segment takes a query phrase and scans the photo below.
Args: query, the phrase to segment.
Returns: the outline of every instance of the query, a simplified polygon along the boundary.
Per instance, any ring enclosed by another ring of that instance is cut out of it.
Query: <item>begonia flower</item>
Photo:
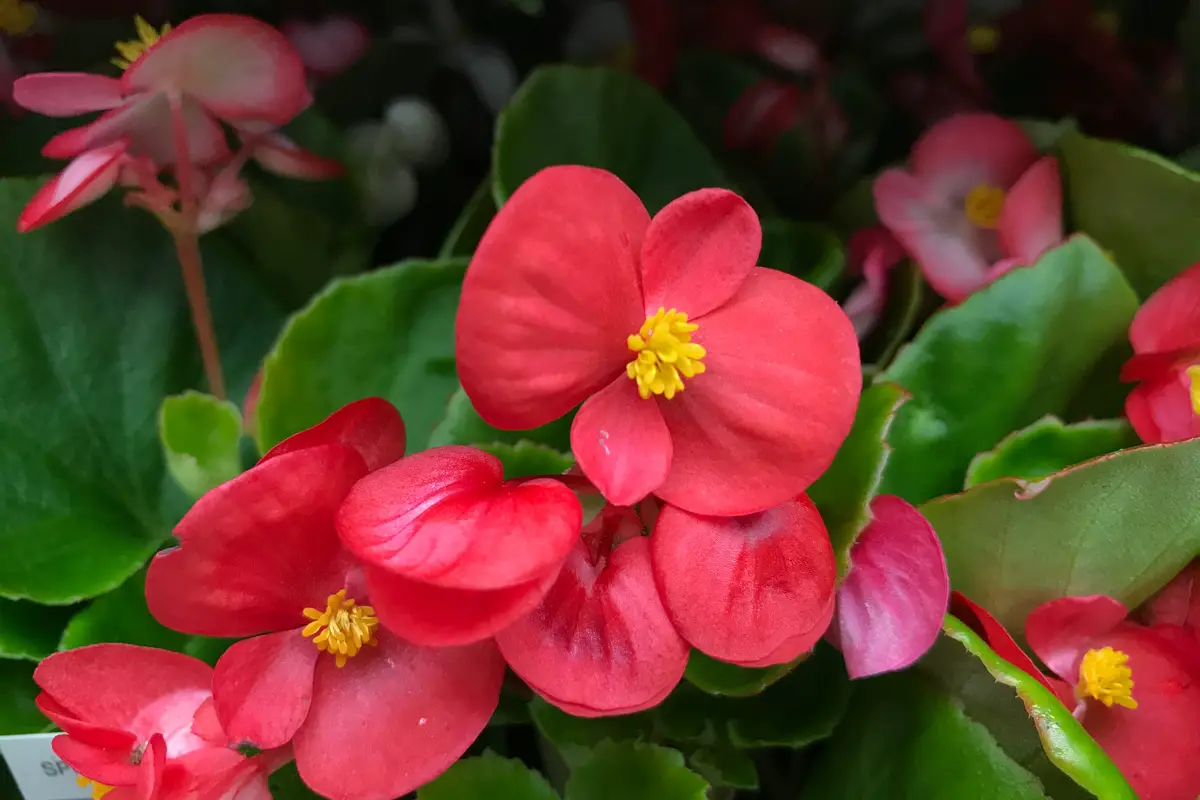
[[[875,180],[874,195],[879,218],[920,266],[930,285],[948,300],[956,303],[1014,267],[1032,265],[1044,251],[1063,241],[1061,186],[1057,161],[1051,157],[1039,158],[1034,144],[1016,123],[991,114],[966,113],[947,118],[928,129],[913,146],[908,169],[888,169]]]
[[[213,669],[202,661],[183,654],[126,644],[98,644],[50,655],[36,669],[33,677],[41,690],[36,701],[40,710],[65,732],[51,742],[55,753],[81,775],[80,786],[90,785],[94,797],[115,800],[150,798],[157,800],[190,800],[197,797],[260,800],[267,797],[266,773],[282,760],[271,753],[249,758],[238,752],[220,726],[211,719]]]
[[[562,416],[583,402],[571,429],[572,450],[582,470],[612,504],[631,505],[652,493],[675,506],[700,514],[739,515],[768,509],[801,492],[824,471],[851,426],[861,384],[858,348],[851,322],[827,294],[798,278],[754,265],[762,242],[759,221],[747,202],[725,189],[704,189],[676,199],[651,219],[640,199],[611,172],[580,166],[554,166],[537,173],[514,192],[487,229],[467,271],[456,323],[457,364],[462,385],[481,416],[495,427],[511,430],[534,428]]]
[[[650,550],[655,579],[670,618],[687,643],[708,655],[730,663],[753,667],[789,663],[812,648],[827,630],[835,609],[836,562],[828,533],[817,509],[803,494],[764,511],[740,517],[701,516],[667,504],[661,507],[650,538]]]
[[[850,552],[850,570],[837,590],[836,617],[830,629],[830,638],[843,654],[850,678],[860,678],[908,667],[932,647],[940,632],[949,599],[950,585],[944,553],[934,529],[918,510],[898,497],[883,495],[873,498],[870,507],[872,519],[859,534]]]
[[[1135,431],[1145,443],[1179,442],[1200,435],[1200,264],[1195,264],[1158,289],[1138,310],[1130,327],[1129,336],[1135,355],[1122,367],[1121,380],[1139,382],[1126,398],[1125,411]]]
[[[546,553],[540,522],[555,536],[562,521],[549,513],[549,503],[522,505],[523,491],[506,488],[487,470],[498,467],[452,450],[450,456],[404,459],[404,427],[396,410],[384,400],[370,399],[350,404],[320,424],[280,443],[249,471],[201,497],[175,529],[180,546],[159,553],[150,564],[146,587],[148,607],[160,623],[193,634],[248,638],[232,645],[217,663],[213,681],[214,711],[231,738],[265,750],[291,743],[301,778],[318,793],[343,800],[398,797],[431,780],[461,755],[484,727],[498,702],[505,665],[479,616],[497,617],[485,591],[473,598],[470,588],[495,581],[500,573],[521,574]],[[339,538],[334,517],[360,481],[367,481],[356,505],[364,513],[376,508],[372,495],[380,478],[414,502],[387,506],[409,523],[406,540],[380,543],[393,545],[389,567],[410,569],[408,580],[359,561]],[[427,626],[457,632],[471,625],[481,640],[455,647],[423,647],[388,628],[387,603],[403,603],[416,594],[428,603],[419,610],[401,606],[398,614],[428,612]],[[571,505],[564,503],[568,541],[578,533],[579,502],[564,488]],[[516,518],[528,520],[532,527],[505,531],[501,525]],[[445,586],[421,585],[420,578],[444,581]],[[527,490],[543,500],[552,490]],[[415,484],[408,487],[398,479],[406,474]]]
[[[841,304],[850,319],[860,340],[864,338],[875,328],[887,305],[888,273],[903,261],[905,253],[903,248],[885,227],[873,226],[858,231],[849,238],[846,248],[847,264],[850,271],[861,275],[862,281]]]

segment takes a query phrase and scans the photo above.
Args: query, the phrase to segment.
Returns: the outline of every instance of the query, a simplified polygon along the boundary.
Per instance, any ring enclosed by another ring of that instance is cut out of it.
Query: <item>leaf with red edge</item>
[[[1007,477],[1036,480],[1066,468],[1124,448],[1135,446],[1139,441],[1126,420],[1090,420],[1066,425],[1056,417],[1050,415],[1006,437],[992,450],[976,455],[968,467],[965,488],[989,481]]]

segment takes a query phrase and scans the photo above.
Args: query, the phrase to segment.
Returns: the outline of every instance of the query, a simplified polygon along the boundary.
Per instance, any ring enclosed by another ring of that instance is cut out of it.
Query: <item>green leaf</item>
[[[560,452],[570,452],[570,429],[573,415],[568,415],[539,428],[527,431],[505,431],[492,427],[482,420],[463,390],[459,388],[451,397],[444,416],[430,436],[429,447],[450,444],[475,445],[494,443],[516,444],[522,441],[528,441],[544,445]]]
[[[239,447],[242,430],[242,419],[239,409],[229,401],[221,401],[210,395],[191,391],[163,399],[158,418],[159,433],[169,473],[190,497],[197,498],[219,485],[239,475],[242,470]]]
[[[1137,306],[1136,298],[1118,271],[1088,238],[1078,236],[1045,254],[1034,267],[1016,269],[955,307],[936,313],[881,376],[902,386],[913,396],[897,413],[888,438],[893,450],[887,462],[879,492],[898,496],[917,504],[960,488],[972,457],[992,447],[1012,430],[1029,424],[1047,413],[1060,413],[1092,367],[1116,340],[1123,338]]]
[[[41,732],[51,728],[50,722],[41,714],[33,700],[40,691],[32,679],[35,664],[28,661],[0,659],[0,735],[9,735]]]
[[[265,363],[257,411],[257,442],[263,452],[288,436],[313,426],[349,402],[373,396],[387,398],[401,411],[406,425],[409,453],[423,449],[457,385],[454,369],[454,317],[466,263],[460,260],[432,261],[411,260],[364,275],[338,279],[291,319]]]
[[[276,800],[322,800],[323,796],[318,794],[309,788],[300,778],[295,762],[291,761],[271,774],[268,779],[270,796]]]
[[[574,767],[589,759],[594,749],[603,742],[640,741],[648,738],[655,722],[649,712],[618,716],[587,718],[570,715],[536,696],[529,703],[530,714],[539,732],[554,745],[569,766]]]
[[[1107,594],[1135,608],[1178,573],[1200,550],[1200,507],[1189,501],[1200,481],[1200,439],[1176,444],[1140,447],[1113,454],[1034,482],[1005,479],[978,485],[960,494],[939,499],[920,508],[941,538],[953,586],[984,607],[1013,632],[1022,632],[1027,614],[1039,604],[1058,597]]]
[[[808,490],[808,494],[820,511],[829,532],[838,562],[839,576],[843,576],[849,568],[849,552],[857,536],[870,520],[869,503],[877,492],[890,451],[887,441],[888,431],[899,409],[909,396],[898,384],[882,382],[867,387],[860,400],[852,428],[830,467]]]
[[[715,786],[722,786],[747,790],[756,790],[759,785],[757,770],[754,761],[748,754],[731,746],[703,746],[693,751],[688,758],[688,762],[694,770]]]
[[[438,254],[439,259],[471,256],[476,248],[497,210],[492,191],[492,179],[489,173],[472,195],[452,227]]]
[[[728,185],[728,180],[714,159],[685,122],[652,88],[623,72],[600,68],[549,66],[534,70],[498,120],[494,157],[494,189],[497,205],[501,205],[520,184],[547,165],[574,164],[603,168],[616,174],[637,193],[652,214],[683,193],[702,188]]]
[[[141,570],[116,589],[92,601],[90,605],[73,617],[63,633],[58,649],[66,650],[102,642],[121,642],[182,652],[191,637],[167,628],[156,621],[148,610],[144,594],[145,570]]]
[[[965,716],[955,699],[942,691],[928,678],[912,671],[870,679],[858,684],[844,721],[814,761],[801,795],[802,800],[836,800],[855,798],[919,798],[927,800],[1041,800],[1045,797],[1036,778],[1005,754],[985,727]]]
[[[475,798],[491,800],[558,800],[559,796],[542,775],[514,759],[507,759],[489,751],[478,757],[463,759],[457,762],[439,777],[417,791],[417,800],[471,800]]]
[[[125,581],[156,550],[185,504],[183,495],[167,477],[155,422],[162,397],[202,384],[200,361],[171,239],[147,214],[123,207],[114,196],[39,231],[22,235],[5,225],[0,236],[0,426],[0,595],[62,605],[104,593]],[[215,234],[204,240],[205,268],[226,377],[234,393],[244,392],[281,319],[279,313],[250,282],[247,265]],[[0,180],[0,219],[15,219],[38,185],[35,181]]]
[[[1064,136],[1060,144],[1067,198],[1075,229],[1087,234],[1110,252],[1142,299],[1200,258],[1200,239],[1194,235],[1196,211],[1200,206],[1200,176],[1154,154],[1117,142],[1095,139],[1073,131]]]
[[[698,688],[710,694],[735,697],[744,697],[757,694],[786,676],[800,661],[763,668],[749,668],[716,660],[694,649],[689,657],[685,675],[686,679]]]
[[[47,606],[25,601],[14,601],[0,598],[0,658],[39,660],[56,650],[59,638],[75,610],[68,606]]]
[[[842,276],[845,268],[845,256],[840,240],[832,230],[822,224],[774,218],[767,218],[762,223],[763,242],[758,264],[792,274],[828,291],[833,287]]]
[[[1095,420],[1066,425],[1055,416],[1047,416],[1002,440],[994,450],[979,454],[972,460],[967,472],[966,488],[982,483],[1007,477],[1036,480],[1066,468],[1115,451],[1137,445],[1139,441],[1126,420]]]
[[[685,766],[683,756],[678,751],[650,744],[627,742],[605,742],[598,746],[589,760],[573,770],[566,786],[565,800],[706,800],[709,783]]]
[[[1057,121],[1029,118],[1014,120],[1035,145],[1039,153],[1049,153],[1057,149],[1063,138],[1069,134],[1075,134],[1078,130],[1078,123],[1073,118],[1064,118]]]
[[[505,479],[542,475],[562,475],[576,463],[571,456],[545,446],[527,441],[521,441],[516,444],[494,443],[479,445],[481,449],[499,458],[504,466],[504,475]]]
[[[879,320],[861,343],[864,363],[877,370],[888,366],[902,346],[908,341],[926,309],[929,296],[925,280],[918,266],[913,262],[905,260],[888,275],[887,301]]]

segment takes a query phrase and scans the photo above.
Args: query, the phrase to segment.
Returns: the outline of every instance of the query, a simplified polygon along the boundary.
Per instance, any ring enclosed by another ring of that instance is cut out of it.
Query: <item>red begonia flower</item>
[[[857,538],[850,552],[851,569],[838,589],[836,616],[830,631],[844,657],[850,678],[858,678],[906,668],[923,655],[936,642],[949,602],[950,583],[945,559],[938,537],[929,522],[916,509],[898,497],[883,495],[874,498],[870,506],[872,520]]]
[[[673,505],[703,514],[736,515],[765,510],[799,493],[825,470],[850,427],[862,381],[857,344],[850,321],[832,299],[811,284],[755,264],[762,233],[754,211],[739,196],[721,189],[703,189],[678,198],[651,219],[638,197],[611,172],[576,165],[546,168],[525,182],[504,205],[485,233],[466,275],[456,323],[457,362],[463,387],[485,421],[504,429],[526,429],[546,424],[583,402],[571,428],[572,449],[583,471],[611,503],[630,506],[652,493]]]
[[[961,113],[934,125],[914,144],[908,169],[888,169],[874,183],[875,203],[881,222],[893,233],[920,266],[931,286],[948,300],[959,301],[1013,267],[1032,264],[1047,249],[1063,241],[1061,189],[1057,161],[1050,157],[1039,159],[1035,146],[1016,123],[985,113]]]
[[[817,509],[805,495],[765,511],[739,517],[702,517],[667,504],[660,510],[650,540],[654,575],[671,620],[690,645],[719,660],[751,667],[788,663],[810,650],[825,633],[835,609],[836,564],[829,536]]]
[[[486,724],[497,703],[505,666],[490,641],[454,648],[431,648],[409,643],[378,623],[362,565],[343,547],[334,525],[335,514],[357,481],[403,456],[405,439],[398,413],[385,400],[369,399],[349,405],[319,425],[280,444],[251,470],[201,497],[175,529],[181,546],[158,554],[150,565],[146,588],[149,609],[161,623],[188,633],[250,638],[232,645],[218,662],[212,684],[216,715],[232,740],[270,749],[291,742],[301,777],[316,791],[338,800],[370,800],[400,796],[435,777],[462,754]]]
[[[662,604],[651,570],[650,544],[638,515],[629,508],[605,506],[582,532],[551,589],[536,609],[496,635],[496,642],[509,665],[535,692],[572,715],[589,717],[631,713],[658,705],[684,676],[689,649],[672,624]]]
[[[212,703],[212,667],[184,654],[125,644],[99,644],[50,655],[35,670],[34,679],[42,691],[36,699],[40,710],[65,732],[51,743],[57,755],[93,784],[93,791],[112,800],[183,800],[202,797],[248,799],[267,796],[266,775],[269,760],[264,756],[249,759],[233,749],[223,730],[204,721]]]
[[[1135,431],[1147,443],[1173,442],[1200,436],[1200,264],[1195,264],[1158,289],[1138,310],[1130,327],[1129,336],[1135,355],[1123,366],[1121,380],[1139,382],[1127,397],[1125,411]]]

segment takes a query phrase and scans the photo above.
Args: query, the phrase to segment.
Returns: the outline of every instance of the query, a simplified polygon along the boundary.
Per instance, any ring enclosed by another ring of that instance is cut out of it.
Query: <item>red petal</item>
[[[341,177],[346,171],[342,163],[336,160],[322,157],[301,148],[282,134],[273,134],[253,143],[253,158],[263,167],[269,171],[282,176],[307,180],[323,180]]]
[[[285,124],[311,103],[303,65],[284,35],[268,24],[246,16],[227,14],[209,14],[190,18],[171,30],[124,72],[121,81],[126,93],[143,92],[182,93],[191,97],[223,120],[261,120],[280,125]]]
[[[322,605],[329,594],[346,587],[346,577],[353,564],[341,546],[334,528],[333,515],[356,481],[367,473],[359,453],[339,445],[326,445],[274,457],[201,497],[174,530],[182,546],[159,553],[151,562],[146,583],[146,599],[151,612],[163,625],[192,634],[238,637],[294,628],[304,623],[303,608]]]
[[[82,743],[67,735],[55,737],[52,741],[52,748],[56,755],[79,773],[94,781],[113,786],[134,785],[138,779],[138,767],[131,762],[132,748],[112,749],[98,748]]]
[[[738,194],[722,189],[702,189],[684,195],[673,201],[656,214],[646,232],[641,251],[641,276],[646,316],[653,315],[659,307],[675,308],[695,319],[725,303],[733,296],[755,266],[762,242],[761,226],[754,210]]]
[[[650,541],[640,536],[621,543],[597,564],[593,564],[584,541],[578,542],[553,587],[537,609],[497,635],[496,642],[511,668],[538,693],[570,713],[584,712],[585,716],[626,713],[658,702],[679,682],[686,666],[688,648],[671,623],[656,589],[650,561]]]
[[[126,142],[121,140],[104,147],[86,152],[76,158],[61,172],[40,188],[25,207],[17,221],[17,231],[23,233],[57,220],[70,213],[95,201],[105,194],[116,184],[127,148]]]
[[[1044,157],[1033,164],[1010,189],[1006,196],[998,222],[997,232],[1006,255],[1017,259],[1026,265],[1031,265],[1047,250],[1063,241],[1062,193],[1058,162],[1054,157]]]
[[[127,752],[138,743],[136,736],[126,730],[94,724],[77,718],[74,713],[56,701],[45,692],[40,692],[35,699],[35,703],[39,710],[53,723],[68,734],[75,741],[95,748]]]
[[[305,719],[312,699],[315,666],[322,652],[296,629],[250,638],[233,644],[218,661],[213,680],[213,693],[217,714],[231,742],[250,743],[258,749],[272,749],[288,743]]]
[[[670,401],[657,402],[673,439],[673,458],[669,475],[655,493],[670,504],[698,513],[727,516],[751,513],[769,508],[800,493],[826,469],[851,427],[861,386],[861,368],[855,331],[842,309],[820,289],[783,273],[757,267],[731,302],[701,319],[693,340],[707,348],[707,371],[686,382],[686,389]]]
[[[1187,566],[1149,601],[1145,610],[1145,617],[1150,624],[1169,624],[1181,626],[1196,634],[1200,634],[1200,559]]]
[[[1139,309],[1130,328],[1130,340],[1136,353],[1164,352],[1200,346],[1200,262],[1185,270],[1159,289],[1145,301]]]
[[[149,739],[138,764],[137,795],[138,800],[152,800],[159,796],[159,788],[166,768],[167,750],[166,742],[161,734],[156,734]]]
[[[576,496],[562,484],[550,479],[502,482],[502,465],[496,457],[471,447],[447,446],[417,453],[378,471],[356,484],[336,517],[338,530],[348,549],[365,561],[407,578],[448,588],[494,589],[518,585],[540,578],[560,562],[579,533],[582,512]]]
[[[485,727],[498,702],[505,666],[491,641],[460,648],[436,649],[417,647],[385,633],[379,636],[379,647],[364,650],[339,670],[331,658],[318,663],[314,696],[308,719],[294,738],[294,749],[301,778],[317,793],[340,800],[399,797],[435,778],[461,756]]]
[[[687,641],[706,654],[731,663],[760,664],[769,657],[772,663],[788,663],[811,648],[825,632],[834,607],[836,564],[827,531],[814,505],[804,496],[751,516],[724,518],[697,516],[669,505],[662,510],[650,539],[655,577],[671,619]]]
[[[1144,382],[1133,389],[1126,399],[1126,414],[1139,437],[1146,443],[1176,442],[1200,436],[1200,417],[1193,409],[1190,392],[1190,380],[1184,371],[1176,371],[1163,380]]]
[[[990,113],[969,112],[957,114],[931,126],[914,145],[910,159],[912,172],[934,198],[959,201],[974,187],[984,182],[1008,190],[1038,158],[1037,150],[1019,125],[1012,121]]]
[[[623,374],[585,402],[573,421],[571,432],[572,450],[580,467],[611,504],[631,505],[641,500],[660,486],[668,475],[672,457],[671,437],[655,398],[644,399],[639,396],[636,382]]]
[[[113,78],[88,73],[52,72],[27,75],[18,79],[12,84],[13,100],[24,108],[47,116],[62,117],[115,108],[123,104],[124,100],[120,81]]]
[[[338,444],[354,449],[363,457],[369,471],[374,471],[403,458],[406,442],[405,426],[399,412],[389,401],[376,397],[353,402],[343,407],[315,426],[292,435],[268,451],[262,458],[260,463],[284,454],[318,446]]]
[[[483,419],[503,429],[529,429],[558,418],[610,382],[631,358],[626,339],[640,328],[645,318],[639,286],[638,257],[650,218],[638,197],[615,176],[602,170],[577,166],[554,166],[537,173],[513,193],[487,229],[465,277],[456,325],[457,367],[463,387]]]
[[[1048,668],[1065,680],[1073,681],[1076,676],[1079,662],[1085,651],[1093,646],[1093,642],[1109,633],[1126,618],[1129,610],[1120,602],[1103,594],[1081,597],[1066,597],[1044,603],[1031,611],[1026,620],[1025,637],[1031,649]]]
[[[1118,378],[1123,382],[1173,380],[1178,376],[1174,375],[1193,363],[1200,361],[1200,347],[1190,347],[1166,352],[1148,352],[1132,356],[1123,365]]]
[[[946,564],[938,536],[920,512],[898,497],[878,496],[871,503],[872,520],[858,537],[851,551],[852,568],[837,592],[837,636],[851,679],[906,668],[923,655],[936,641],[946,613],[950,588]]]

